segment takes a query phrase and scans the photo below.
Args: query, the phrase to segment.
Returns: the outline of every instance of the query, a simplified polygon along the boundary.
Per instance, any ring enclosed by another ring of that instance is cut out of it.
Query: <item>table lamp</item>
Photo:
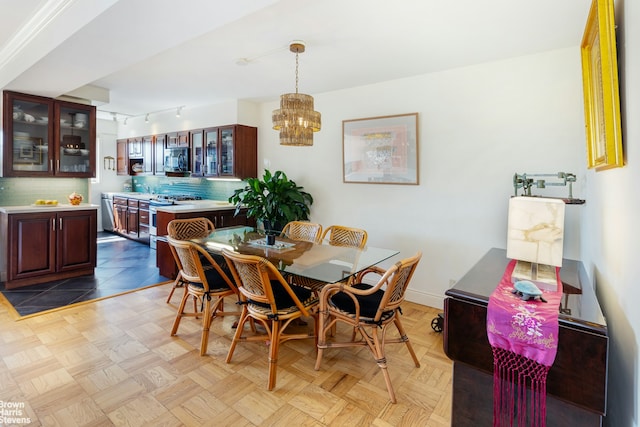
[[[562,200],[538,197],[512,197],[509,202],[507,242],[507,258],[518,260],[512,276],[512,281],[521,280],[530,280],[538,285],[545,284],[552,287],[557,285],[555,267],[562,267],[565,204]]]

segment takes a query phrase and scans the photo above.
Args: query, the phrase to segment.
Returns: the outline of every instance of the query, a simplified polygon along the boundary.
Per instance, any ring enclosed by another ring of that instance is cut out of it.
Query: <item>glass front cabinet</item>
[[[198,133],[197,138],[194,140],[192,135],[192,142],[197,141],[194,145],[194,170],[200,175],[227,178],[238,178],[242,179],[257,176],[257,128],[241,125],[233,125],[224,127],[206,128],[202,133]]]
[[[6,91],[3,95],[3,139],[4,143],[3,164],[3,176],[26,176],[95,177],[96,155],[96,132],[95,128],[96,110],[94,106],[56,100],[49,98]]]

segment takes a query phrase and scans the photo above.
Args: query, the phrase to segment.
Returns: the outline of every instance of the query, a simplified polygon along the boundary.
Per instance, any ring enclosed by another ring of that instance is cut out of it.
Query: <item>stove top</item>
[[[186,194],[157,194],[150,199],[150,203],[157,205],[172,205],[179,201],[200,200],[203,198],[199,196],[190,195]]]

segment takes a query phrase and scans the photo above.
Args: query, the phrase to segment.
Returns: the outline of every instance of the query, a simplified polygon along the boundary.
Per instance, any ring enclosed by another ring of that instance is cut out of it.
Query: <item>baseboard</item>
[[[444,295],[439,295],[413,290],[409,288],[405,293],[405,299],[408,301],[427,306],[439,309],[443,309],[444,305]]]

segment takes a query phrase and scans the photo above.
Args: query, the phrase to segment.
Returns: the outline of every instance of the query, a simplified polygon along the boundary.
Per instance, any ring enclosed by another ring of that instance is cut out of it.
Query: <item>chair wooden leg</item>
[[[394,319],[394,323],[396,326],[400,335],[400,340],[405,342],[414,362],[416,367],[420,368],[420,364],[408,337],[397,314]]]
[[[281,329],[281,325],[279,321],[273,321],[271,327],[271,334],[269,338],[270,340],[269,356],[268,360],[269,364],[268,369],[269,370],[268,377],[268,382],[267,389],[272,390],[275,386],[276,382],[277,366],[278,353],[280,340]]]
[[[204,304],[204,308],[202,312],[203,316],[203,328],[201,338],[200,354],[201,356],[205,355],[207,351],[209,334],[210,330],[210,326],[212,321],[212,316],[211,301],[205,296],[203,296]]]
[[[184,309],[187,301],[189,297],[189,295],[185,287],[185,292],[178,308],[176,318],[173,325],[171,332],[171,336],[174,336],[177,332],[181,319],[184,315]]]
[[[387,366],[386,358],[384,352],[384,345],[383,343],[385,331],[382,332],[383,336],[382,341],[380,339],[375,325],[372,329],[373,347],[370,345],[377,363],[381,370],[387,387],[391,403],[395,403],[397,402],[394,390],[391,381]]]
[[[182,280],[182,277],[180,272],[178,272],[178,274],[174,282],[171,290],[165,303],[169,303],[177,287],[181,287],[185,285],[183,284]]]
[[[315,371],[319,370],[321,363],[324,349],[326,345],[326,331],[325,329],[327,314],[322,312],[319,312],[317,320],[317,334],[316,343],[317,353],[315,367]]]
[[[239,319],[235,333],[230,346],[228,352],[226,359],[226,363],[230,363],[236,346],[239,340],[241,340],[242,335],[243,331],[244,325],[248,318],[248,312],[245,305],[243,309]]]

